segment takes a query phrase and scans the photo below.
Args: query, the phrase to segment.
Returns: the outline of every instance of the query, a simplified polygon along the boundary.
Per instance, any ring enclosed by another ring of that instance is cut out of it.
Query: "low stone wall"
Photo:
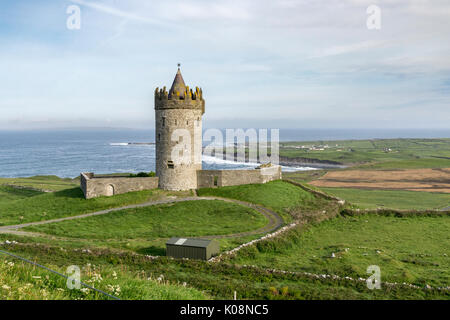
[[[134,177],[112,176],[101,176],[97,177],[92,173],[81,173],[80,180],[80,187],[84,194],[86,199],[94,198],[100,196],[110,196],[135,191],[154,189],[158,187],[158,177]]]
[[[232,186],[236,185],[264,183],[275,180],[281,179],[281,166],[271,166],[271,167],[249,170],[201,170],[197,171],[197,176],[198,188]]]

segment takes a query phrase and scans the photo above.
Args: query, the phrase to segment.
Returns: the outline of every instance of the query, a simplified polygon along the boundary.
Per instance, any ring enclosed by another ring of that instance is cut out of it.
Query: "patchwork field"
[[[310,182],[310,184],[319,187],[356,188],[381,189],[391,189],[433,192],[450,193],[450,168],[440,168],[438,169],[419,169],[397,170],[350,170],[330,171],[316,180]]]
[[[404,210],[424,210],[431,209],[440,210],[450,206],[450,195],[447,193],[427,192],[415,191],[392,190],[341,188],[320,188],[327,193],[338,197],[347,201],[353,205],[362,208],[374,209],[377,208],[388,208]]]
[[[358,166],[363,169],[390,169],[435,168],[446,168],[450,167],[450,138],[441,139],[388,139],[354,140],[312,141],[288,142],[282,142],[280,145],[280,156],[287,160],[295,160],[300,161],[304,159],[310,160],[311,163],[323,161],[330,161],[341,164],[353,166]]]
[[[450,207],[450,139],[375,139],[369,140],[298,142],[283,143],[283,149],[279,154],[284,154],[291,159],[301,159],[334,161],[349,166],[343,169],[325,169],[310,171],[302,171],[283,174],[283,178],[307,184],[345,200],[350,204],[363,208],[375,208],[380,207],[396,209],[416,210],[429,209],[442,209]],[[316,145],[314,150],[305,149]],[[321,146],[323,150],[318,150],[317,146]]]

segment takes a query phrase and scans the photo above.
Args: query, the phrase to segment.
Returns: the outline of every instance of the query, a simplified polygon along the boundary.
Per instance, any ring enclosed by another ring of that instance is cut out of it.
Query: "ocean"
[[[39,175],[56,175],[62,177],[76,177],[82,172],[109,173],[155,171],[155,145],[128,144],[132,143],[145,143],[154,142],[154,130],[101,129],[97,130],[79,130],[44,130],[22,131],[0,131],[0,177],[25,177]],[[437,138],[450,137],[450,130],[386,130],[314,129],[280,129],[280,141],[297,141],[390,138]],[[253,168],[257,165],[253,163],[232,162],[223,160],[218,160],[213,163],[209,161],[203,163],[203,169],[230,169]],[[283,171],[308,170],[315,169],[310,167],[297,167],[293,168],[283,167]]]

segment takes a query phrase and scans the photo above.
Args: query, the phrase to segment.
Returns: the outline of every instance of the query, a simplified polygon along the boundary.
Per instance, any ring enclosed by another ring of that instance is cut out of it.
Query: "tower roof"
[[[185,83],[181,74],[180,68],[179,67],[175,77],[170,90],[169,92],[169,96],[173,96],[171,95],[175,92],[177,92],[181,95],[179,96],[184,96],[185,90],[186,92],[186,87]]]

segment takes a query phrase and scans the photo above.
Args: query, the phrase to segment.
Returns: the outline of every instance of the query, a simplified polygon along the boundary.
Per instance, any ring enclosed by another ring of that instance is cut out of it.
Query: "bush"
[[[155,172],[152,171],[148,173],[146,172],[140,172],[136,174],[130,174],[130,177],[154,177],[156,176]]]

